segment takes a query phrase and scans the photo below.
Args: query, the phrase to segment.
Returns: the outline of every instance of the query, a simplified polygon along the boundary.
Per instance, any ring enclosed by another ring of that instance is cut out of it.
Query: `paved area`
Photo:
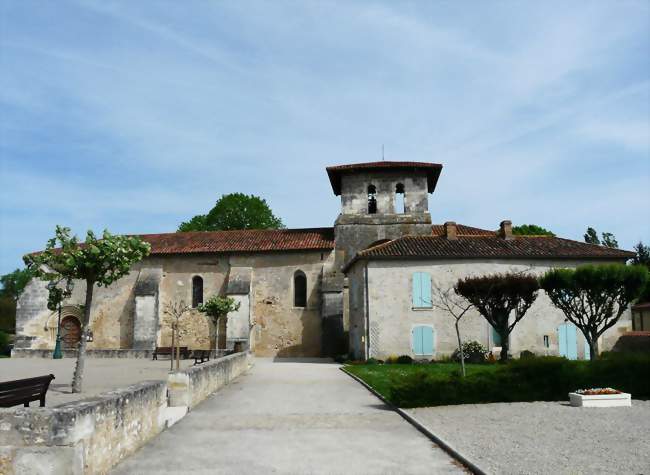
[[[166,380],[170,367],[170,362],[167,358],[155,361],[149,359],[95,358],[88,358],[85,365],[83,393],[71,393],[71,385],[76,359],[70,358],[65,358],[57,360],[38,358],[1,358],[0,363],[0,381],[4,381],[53,374],[56,378],[51,384],[46,397],[46,406],[53,406],[99,394],[113,389],[127,386],[145,380]],[[181,368],[193,365],[193,360],[181,360]],[[32,403],[33,407],[39,403]]]
[[[204,474],[256,474],[279,473],[302,474],[427,474],[466,473],[450,457],[395,413],[390,410],[358,383],[338,369],[338,365],[325,363],[319,360],[275,362],[256,358],[254,367],[230,385],[213,395],[178,423],[115,468],[114,474],[177,474],[181,473]]]
[[[650,474],[650,453],[648,439],[650,432],[650,401],[632,400],[633,407],[603,408],[577,408],[569,406],[567,402],[508,403],[448,406],[406,410],[488,473],[501,474]]]

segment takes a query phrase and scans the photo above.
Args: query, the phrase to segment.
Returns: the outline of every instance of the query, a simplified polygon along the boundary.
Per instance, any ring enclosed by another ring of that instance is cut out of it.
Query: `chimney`
[[[500,223],[499,236],[505,240],[509,240],[514,239],[512,231],[512,224],[510,220],[505,220]]]
[[[444,223],[444,230],[445,236],[447,240],[457,240],[457,227],[456,223],[452,221],[449,221]]]

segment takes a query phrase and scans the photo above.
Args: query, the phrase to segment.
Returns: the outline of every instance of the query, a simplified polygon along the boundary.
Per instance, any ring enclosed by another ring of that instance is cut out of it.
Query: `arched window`
[[[395,212],[401,214],[405,213],[405,196],[404,185],[401,183],[397,183],[395,191]]]
[[[307,297],[307,280],[305,275],[303,271],[297,270],[294,275],[294,307],[306,307]]]
[[[203,303],[203,279],[199,276],[194,276],[192,280],[192,307],[195,308],[199,306],[199,305]]]
[[[376,189],[375,185],[370,184],[372,185],[369,185],[367,190],[368,194],[368,214],[376,214],[377,212]]]

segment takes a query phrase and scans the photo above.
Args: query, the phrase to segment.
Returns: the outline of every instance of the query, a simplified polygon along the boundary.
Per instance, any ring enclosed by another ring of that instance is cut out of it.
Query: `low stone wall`
[[[68,475],[93,474],[105,474],[115,465],[172,424],[209,395],[238,376],[248,368],[250,355],[246,353],[237,353],[176,373],[170,373],[168,381],[147,381],[87,399],[73,402],[51,408],[18,408],[0,409],[0,475],[45,474]]]
[[[170,407],[186,406],[190,409],[194,407],[215,391],[224,386],[246,370],[250,363],[250,353],[242,352],[223,357],[200,365],[194,366],[183,371],[172,373],[168,376],[169,399]]]
[[[134,349],[86,349],[86,356],[89,358],[134,358],[153,359],[154,350]],[[39,358],[52,359],[53,349],[32,349],[14,348],[11,353],[11,358]],[[62,350],[64,358],[76,358],[77,354],[77,350]],[[211,357],[217,357],[222,354],[225,350],[211,350]],[[160,356],[160,359],[169,358],[169,356]]]

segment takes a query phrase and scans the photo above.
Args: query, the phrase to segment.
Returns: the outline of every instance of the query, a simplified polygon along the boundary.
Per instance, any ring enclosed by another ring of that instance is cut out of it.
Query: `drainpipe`
[[[370,321],[369,317],[370,313],[369,308],[369,297],[368,274],[368,261],[365,261],[364,270],[364,284],[365,306],[365,317],[366,323],[365,328],[366,332],[366,340],[365,347],[366,345],[365,357],[366,361],[370,356]]]

